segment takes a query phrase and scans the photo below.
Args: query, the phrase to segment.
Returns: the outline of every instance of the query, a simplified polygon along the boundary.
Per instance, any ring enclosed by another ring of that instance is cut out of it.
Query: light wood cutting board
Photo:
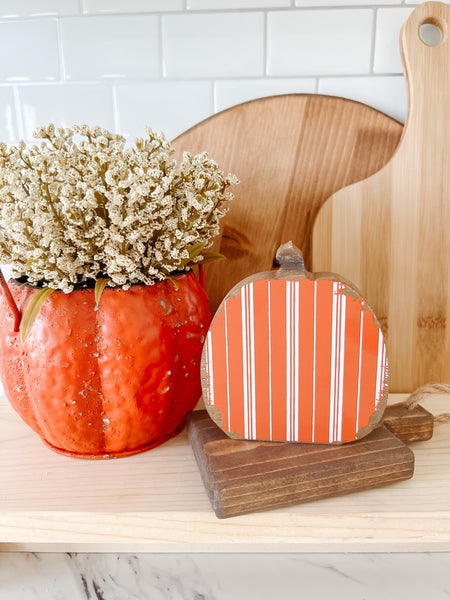
[[[355,283],[378,316],[387,337],[391,392],[410,391],[429,382],[450,382],[450,338],[448,325],[450,316],[450,280],[449,259],[450,237],[450,10],[445,4],[430,1],[416,8],[402,28],[400,43],[409,92],[409,113],[399,147],[387,165],[374,175],[334,194],[321,209],[314,226],[313,239],[313,270],[334,270]],[[427,22],[439,27],[442,33],[440,45],[428,47],[419,36],[419,27]]]
[[[217,240],[216,249],[227,256],[228,260],[207,266],[206,281],[211,308],[214,312],[225,295],[237,282],[252,274],[272,269],[277,248],[284,242],[291,240],[303,251],[307,268],[310,264],[310,248],[312,225],[317,212],[325,199],[342,187],[366,177],[380,169],[392,155],[400,138],[402,127],[398,122],[368,106],[352,101],[329,96],[296,94],[261,99],[242,104],[211,117],[180,136],[173,143],[178,159],[184,149],[195,153],[207,150],[226,172],[234,172],[242,182],[235,189],[236,197],[224,222],[223,232]]]

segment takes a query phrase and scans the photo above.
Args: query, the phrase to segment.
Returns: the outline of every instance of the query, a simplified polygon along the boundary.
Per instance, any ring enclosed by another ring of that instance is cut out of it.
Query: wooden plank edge
[[[419,405],[411,409],[407,408],[406,404],[403,402],[387,406],[383,416],[383,425],[388,429],[399,439],[406,444],[421,441],[426,441],[432,438],[434,429],[434,417],[430,412]]]
[[[23,514],[18,522],[17,515],[4,516],[14,528],[14,532],[6,526],[3,518],[0,523],[0,552],[25,551],[41,551],[136,552],[339,552],[450,551],[450,511],[414,511],[410,513],[402,511],[362,511],[355,513],[327,513],[311,514],[282,510],[262,514],[258,513],[219,521],[210,510],[196,513],[152,516],[145,513],[106,516],[102,513],[71,513],[67,515],[41,515]],[[89,541],[83,534],[89,520]]]
[[[369,435],[376,439],[375,453],[380,455],[370,468],[364,468],[360,455],[350,457],[353,461],[353,470],[342,471],[331,469],[321,476],[316,473],[307,481],[303,481],[303,473],[299,464],[279,469],[268,474],[260,473],[247,478],[245,463],[239,463],[237,469],[231,467],[230,471],[239,471],[240,476],[228,478],[225,472],[223,480],[217,479],[217,466],[214,460],[214,447],[226,444],[233,450],[241,446],[249,453],[260,448],[260,442],[246,442],[230,440],[210,419],[204,411],[199,411],[188,416],[188,435],[210,503],[217,517],[223,519],[260,511],[266,511],[330,497],[344,495],[410,479],[414,472],[414,453],[385,429],[381,427]],[[329,448],[333,448],[332,453],[341,452],[344,447],[333,447],[321,446],[324,452]],[[390,459],[386,464],[378,462],[382,455]],[[309,477],[312,469],[320,467],[321,463],[309,465]],[[280,450],[293,448],[294,446],[283,444]],[[207,449],[212,449],[213,455],[207,455]],[[311,484],[314,484],[314,492],[310,493]],[[269,446],[264,445],[264,450],[268,450]],[[359,448],[362,442],[356,442]],[[235,456],[241,453],[232,452]]]

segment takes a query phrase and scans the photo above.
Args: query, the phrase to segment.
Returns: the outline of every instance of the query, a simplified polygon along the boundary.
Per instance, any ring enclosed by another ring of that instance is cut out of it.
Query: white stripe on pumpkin
[[[253,283],[250,283],[249,288],[249,313],[250,317],[249,321],[250,335],[250,359],[251,371],[250,375],[251,387],[251,402],[252,424],[251,435],[252,439],[256,439],[256,393],[255,354],[255,342],[254,319],[254,304]]]
[[[248,437],[248,398],[247,375],[248,375],[247,368],[247,344],[246,333],[247,329],[246,324],[246,292],[245,287],[241,289],[241,325],[242,345],[243,367],[243,383],[244,405],[244,423],[245,437]]]
[[[357,404],[356,429],[355,434],[358,432],[359,428],[360,404],[361,384],[361,376],[362,354],[363,343],[364,327],[364,312],[365,311],[361,310],[360,321],[360,334],[359,355],[358,378]]]
[[[337,286],[336,282],[333,282],[332,318],[331,354],[330,383],[330,403],[329,438],[329,442],[333,442],[334,432],[334,410],[336,379],[336,342],[337,320]]]

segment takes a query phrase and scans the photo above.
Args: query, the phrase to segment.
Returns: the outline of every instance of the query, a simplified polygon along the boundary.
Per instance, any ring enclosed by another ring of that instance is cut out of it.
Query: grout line
[[[369,70],[372,75],[374,72],[376,41],[377,26],[378,18],[378,11],[374,8],[373,15],[372,32],[370,66]]]
[[[84,5],[83,7],[84,3],[84,0],[78,0],[79,10],[79,14],[82,15],[83,15]]]
[[[111,87],[112,99],[113,115],[113,119],[115,131],[116,133],[120,133],[120,120],[118,103],[117,94],[117,85],[115,82]]]
[[[24,125],[22,111],[22,107],[20,99],[18,86],[14,85],[13,88],[14,106],[15,104],[16,121],[18,137],[20,139],[24,139]]]
[[[61,81],[65,81],[66,77],[65,66],[63,46],[63,42],[61,28],[61,20],[57,19],[56,25],[57,29],[58,56],[59,63],[60,77]]]
[[[219,112],[217,108],[217,94],[216,81],[214,80],[212,80],[213,90],[213,114],[215,114],[218,112]]]
[[[131,85],[147,85],[162,83],[203,83],[211,80],[211,77],[193,77],[185,78],[175,77],[153,78],[142,78],[99,79],[85,80],[49,81],[42,80],[26,81],[8,81],[0,82],[0,88],[16,86],[19,88],[23,87],[44,86],[57,86],[62,85],[67,86],[90,85],[96,85],[101,86],[114,84]],[[258,75],[254,76],[215,76],[214,81],[240,81],[244,82],[259,81],[275,82],[281,80],[290,80],[295,81],[328,78],[355,78],[362,79],[376,77],[374,78],[398,77],[403,76],[403,72],[379,72],[375,73],[337,73],[332,74],[324,73],[316,73],[301,75],[282,75],[266,76],[262,77]]]
[[[268,73],[268,11],[264,12],[263,35],[263,63],[264,67],[263,76],[267,77]]]
[[[164,54],[163,33],[163,16],[161,15],[158,22],[158,29],[159,45],[158,43],[159,51],[159,63],[160,77],[163,81],[165,78],[165,73],[164,64],[165,58]]]
[[[315,81],[315,89],[314,93],[317,94],[319,93],[319,83],[320,79],[318,76]]]
[[[212,106],[211,115],[217,114],[216,113],[216,103],[215,98],[216,94],[215,89],[215,82],[212,78],[211,83],[212,96],[211,94],[212,100]]]
[[[184,9],[171,11],[152,11],[130,12],[129,11],[105,13],[101,12],[97,13],[93,12],[81,15],[85,18],[133,16],[161,16],[207,14],[211,15],[225,13],[234,13],[238,14],[260,12],[263,10],[270,12],[288,12],[293,10],[297,12],[312,11],[339,11],[375,9],[381,8],[385,9],[396,8],[413,8],[419,4],[414,3],[408,4],[402,0],[400,2],[385,4],[367,4],[318,5],[303,5],[301,6],[289,5],[285,7],[262,7],[235,9],[237,8],[205,9],[191,10],[185,11]],[[0,23],[6,23],[22,21],[36,21],[54,18],[63,18],[80,17],[79,13],[69,14],[49,14],[44,15],[28,16],[0,17]]]

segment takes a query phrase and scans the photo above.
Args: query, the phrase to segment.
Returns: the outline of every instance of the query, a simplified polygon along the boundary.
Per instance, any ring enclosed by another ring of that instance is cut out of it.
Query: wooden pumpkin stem
[[[292,241],[281,245],[277,250],[276,259],[280,266],[280,269],[292,271],[296,271],[305,272],[305,268],[303,256],[301,251],[294,245]]]
[[[18,333],[20,324],[21,317],[20,312],[15,302],[8,285],[4,277],[1,268],[0,270],[0,287],[2,290],[5,297],[7,303],[9,307],[12,312],[14,321],[13,324],[13,331]]]

